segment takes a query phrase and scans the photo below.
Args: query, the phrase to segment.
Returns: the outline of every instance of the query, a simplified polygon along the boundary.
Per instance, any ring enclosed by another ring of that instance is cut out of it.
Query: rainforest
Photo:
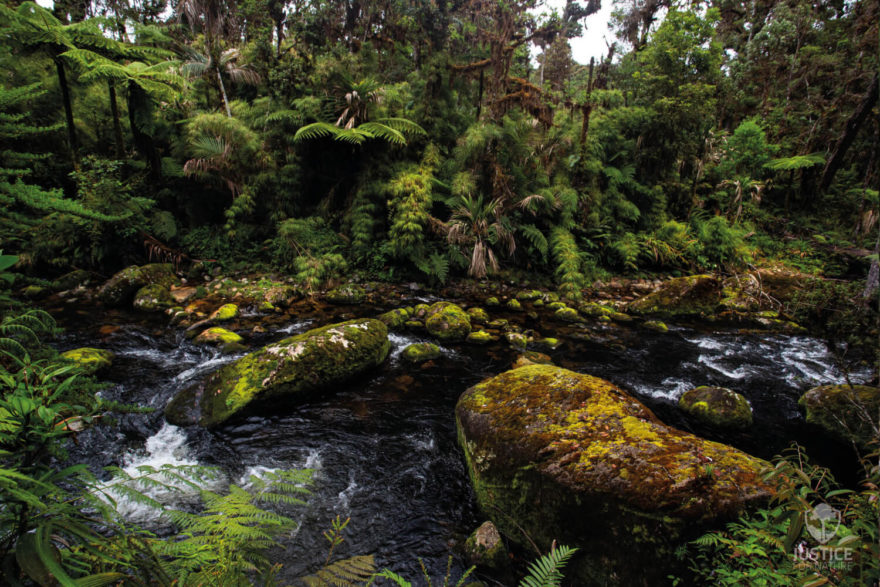
[[[880,6],[876,0],[341,0],[0,0],[0,582],[13,586],[455,585],[536,587],[610,585],[868,585],[880,582]]]

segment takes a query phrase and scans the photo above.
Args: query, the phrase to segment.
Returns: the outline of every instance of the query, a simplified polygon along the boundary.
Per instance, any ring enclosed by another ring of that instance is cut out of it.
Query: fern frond
[[[312,575],[307,576],[300,579],[309,587],[353,587],[368,582],[375,574],[375,564],[373,555],[361,555],[338,561],[325,566]]]
[[[560,545],[528,566],[529,574],[520,581],[520,587],[558,587],[561,583],[563,576],[561,570],[577,550],[576,548],[571,548],[564,545]]]

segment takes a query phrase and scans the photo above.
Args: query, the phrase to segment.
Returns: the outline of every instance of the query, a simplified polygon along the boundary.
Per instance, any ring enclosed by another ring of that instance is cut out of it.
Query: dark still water
[[[80,435],[71,455],[95,466],[121,465],[133,473],[138,465],[199,464],[219,466],[225,475],[215,485],[246,484],[250,475],[276,469],[308,468],[315,471],[308,504],[285,512],[300,523],[271,557],[284,565],[280,578],[284,583],[318,569],[326,558],[328,542],[322,535],[337,515],[352,520],[334,557],[374,553],[379,567],[387,567],[415,581],[420,575],[418,558],[422,558],[433,576],[442,577],[451,553],[455,578],[467,567],[455,548],[485,519],[478,511],[456,441],[453,410],[459,395],[472,384],[509,368],[517,353],[502,341],[489,346],[447,345],[444,357],[419,367],[405,364],[398,357],[407,344],[429,339],[425,336],[392,334],[393,352],[383,368],[304,403],[279,400],[263,405],[215,430],[183,429],[165,424],[161,410],[175,393],[240,355],[226,356],[184,340],[181,333],[158,323],[145,325],[140,317],[113,313],[104,324],[73,322],[58,346],[62,350],[85,345],[111,349],[118,355],[108,378],[114,385],[103,393],[107,398],[156,407],[156,414],[122,416],[116,426],[96,428]],[[563,347],[549,353],[558,365],[605,378],[634,393],[666,422],[769,459],[795,440],[805,444],[818,461],[847,449],[819,440],[806,428],[796,406],[798,396],[812,386],[844,380],[823,343],[809,337],[699,330],[677,326],[662,335],[634,325],[597,325],[589,329],[504,314],[511,321],[564,341]],[[754,407],[755,425],[747,432],[722,435],[690,425],[674,406],[679,394],[697,385],[721,385],[744,394]],[[353,317],[333,308],[296,317],[290,316],[250,340],[252,349],[322,324]],[[129,518],[157,527],[155,512],[124,502],[120,506]],[[360,308],[358,315],[376,314],[375,308]],[[181,495],[164,495],[160,499],[181,501]],[[868,377],[865,369],[853,379]]]

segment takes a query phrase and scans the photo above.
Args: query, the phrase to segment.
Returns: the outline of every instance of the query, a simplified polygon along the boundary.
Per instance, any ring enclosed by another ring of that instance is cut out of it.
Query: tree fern
[[[549,250],[549,244],[542,231],[532,224],[524,224],[518,227],[518,231],[524,235],[533,248],[541,257],[545,259]]]
[[[551,240],[552,254],[556,267],[555,271],[558,287],[561,294],[570,299],[576,300],[581,298],[581,290],[586,284],[586,279],[581,270],[581,263],[580,252],[574,237],[569,231],[561,227],[556,227],[551,234]]]
[[[818,153],[803,155],[797,155],[789,157],[772,159],[763,166],[774,171],[787,171],[801,169],[826,163],[823,155]]]
[[[529,574],[520,581],[520,587],[558,587],[563,579],[561,570],[578,549],[561,545],[551,550],[551,552],[543,556],[528,566]]]

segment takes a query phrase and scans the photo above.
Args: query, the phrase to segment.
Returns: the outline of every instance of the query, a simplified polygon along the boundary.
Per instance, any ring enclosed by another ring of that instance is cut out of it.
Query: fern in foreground
[[[558,587],[564,578],[561,570],[578,549],[562,545],[551,549],[550,553],[544,555],[536,561],[529,565],[529,574],[520,581],[520,587]]]

